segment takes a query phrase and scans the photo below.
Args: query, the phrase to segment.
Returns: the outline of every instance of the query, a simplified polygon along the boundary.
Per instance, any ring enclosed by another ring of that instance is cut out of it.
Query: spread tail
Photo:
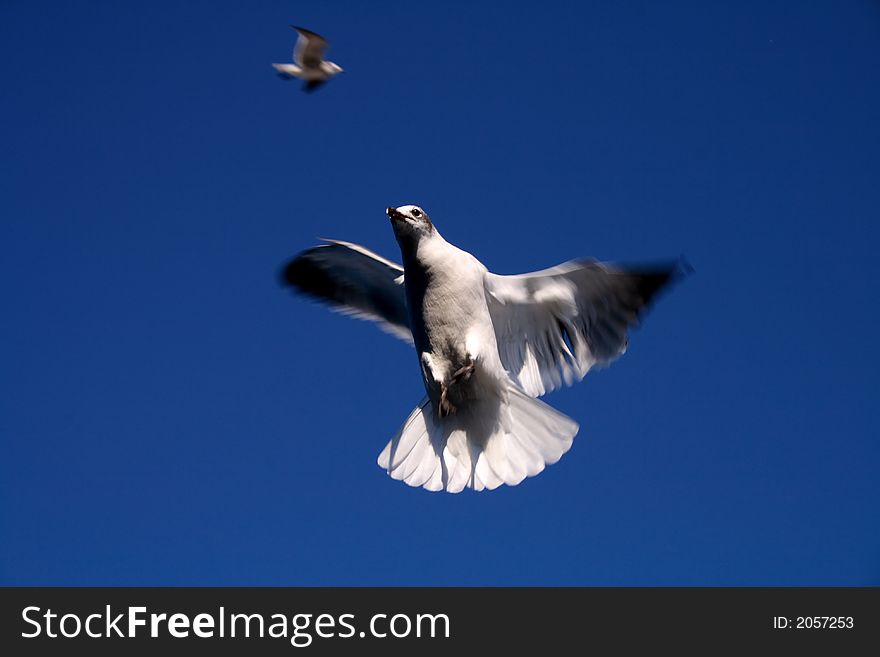
[[[540,473],[547,465],[555,463],[569,449],[578,430],[577,423],[544,403],[527,395],[513,383],[509,383],[507,402],[485,401],[451,416],[438,418],[429,399],[425,397],[408,417],[401,428],[378,457],[378,464],[393,478],[409,485],[435,491],[459,492],[466,487],[476,490],[493,489],[503,484],[516,485],[526,478]]]

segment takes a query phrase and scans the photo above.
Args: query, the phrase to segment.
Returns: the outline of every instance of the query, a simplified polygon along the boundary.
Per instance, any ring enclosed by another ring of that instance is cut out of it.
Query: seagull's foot
[[[466,381],[472,376],[475,371],[475,363],[472,357],[468,353],[466,364],[460,368],[452,375],[450,383],[455,384],[462,381]]]
[[[452,386],[466,381],[472,376],[475,371],[475,363],[472,357],[468,354],[466,364],[454,372],[447,383],[441,383],[441,393],[438,412],[441,418],[447,416],[456,414],[457,408],[449,399],[449,391]]]
[[[442,418],[456,413],[457,409],[448,399],[448,392],[449,388],[444,383],[441,387],[441,394],[439,402],[439,416]]]

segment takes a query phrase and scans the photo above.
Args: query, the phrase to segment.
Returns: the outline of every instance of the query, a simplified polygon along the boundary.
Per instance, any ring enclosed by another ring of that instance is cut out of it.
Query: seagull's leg
[[[441,418],[446,416],[455,414],[457,409],[448,399],[448,387],[445,383],[441,383],[441,394],[439,402],[439,415]]]
[[[422,368],[423,376],[426,382],[432,381],[439,387],[441,392],[437,410],[438,416],[441,418],[454,414],[457,408],[450,401],[448,397],[449,389],[449,384],[445,379],[445,367],[436,363],[431,353],[427,352],[423,352],[420,357]]]
[[[440,417],[451,415],[456,413],[457,407],[450,402],[448,398],[448,393],[451,386],[468,380],[473,374],[475,370],[475,363],[472,357],[468,353],[465,365],[460,368],[453,373],[448,382],[441,382],[441,394],[439,404],[439,413]]]

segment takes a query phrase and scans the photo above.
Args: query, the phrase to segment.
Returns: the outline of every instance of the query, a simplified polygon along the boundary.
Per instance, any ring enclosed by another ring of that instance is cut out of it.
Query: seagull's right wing
[[[325,240],[327,244],[316,246],[304,252],[289,262],[282,271],[282,282],[310,296],[329,303],[336,309],[346,314],[378,322],[381,328],[412,344],[405,294],[403,268],[359,245],[335,240]]]
[[[495,332],[502,363],[512,379],[530,395],[535,397],[582,379],[592,366],[607,364],[626,350],[628,329],[634,326],[657,292],[689,268],[684,262],[666,264],[646,269],[625,269],[604,263],[583,260],[565,263],[546,270],[522,275],[504,276],[487,272],[484,279],[487,301]]]
[[[324,54],[328,44],[325,38],[309,30],[294,26],[290,26],[296,30],[299,36],[293,52],[293,59],[295,63],[305,68],[317,68],[324,59]]]

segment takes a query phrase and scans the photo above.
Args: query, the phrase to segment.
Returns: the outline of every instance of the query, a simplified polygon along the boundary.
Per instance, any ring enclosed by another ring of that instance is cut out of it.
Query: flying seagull
[[[579,425],[538,399],[540,395],[581,380],[592,367],[609,363],[626,350],[627,334],[656,293],[686,270],[683,261],[642,269],[622,268],[591,260],[570,261],[542,271],[510,276],[491,273],[477,258],[444,240],[423,208],[407,205],[386,210],[400,248],[403,267],[353,243],[329,240],[298,255],[283,268],[283,282],[346,313],[378,322],[385,330],[415,345],[426,394],[377,458],[379,464],[392,478],[433,491],[459,492],[466,487],[479,490],[517,484],[559,460],[570,447]]]
[[[293,53],[293,64],[283,64],[273,63],[272,65],[283,79],[299,78],[305,80],[304,91],[312,91],[332,77],[344,70],[338,65],[324,59],[324,54],[328,44],[325,38],[309,30],[291,25],[291,27],[299,34]]]

